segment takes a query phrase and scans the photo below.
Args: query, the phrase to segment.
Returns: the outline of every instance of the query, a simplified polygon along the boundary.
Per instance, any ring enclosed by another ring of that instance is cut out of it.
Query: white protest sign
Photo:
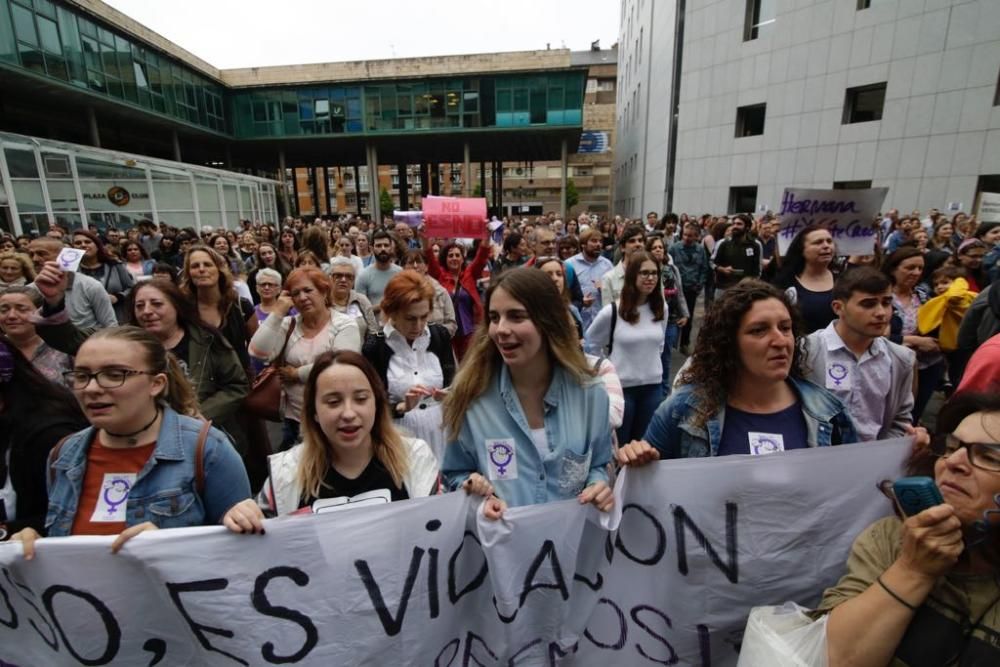
[[[984,192],[980,195],[977,217],[980,222],[1000,222],[1000,194]]]
[[[836,252],[840,255],[873,255],[878,230],[872,218],[879,212],[889,188],[878,188],[858,190],[824,190],[785,188],[778,213],[780,220],[778,235],[779,252],[785,254],[791,242],[806,226],[816,224],[823,226],[829,230],[836,244]]]
[[[64,247],[57,257],[57,263],[62,270],[68,272],[76,272],[86,251],[76,248]]]
[[[891,509],[875,483],[898,477],[910,443],[900,440],[749,456],[660,462],[619,476],[615,510],[606,516],[573,500],[508,510],[502,522],[491,523],[477,513],[479,501],[462,493],[320,515],[286,517],[266,522],[267,535],[234,535],[219,527],[167,530],[142,534],[112,556],[109,538],[85,537],[42,540],[33,561],[23,561],[18,544],[0,544],[0,660],[16,665],[436,665],[552,665],[593,666],[662,664],[732,666],[750,607],[792,601],[815,606],[823,590],[839,580],[854,536]]]

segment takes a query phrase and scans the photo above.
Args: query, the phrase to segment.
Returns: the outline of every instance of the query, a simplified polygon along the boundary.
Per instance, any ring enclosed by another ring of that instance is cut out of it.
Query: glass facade
[[[227,133],[224,88],[192,69],[118,32],[67,6],[47,0],[0,0],[0,66],[12,66],[125,103],[220,133]]]
[[[412,79],[370,83],[289,86],[247,89],[227,88],[177,60],[97,20],[73,6],[49,0],[0,0],[0,66],[20,70],[207,130],[239,139],[279,137],[356,135],[386,132],[581,125],[586,70],[578,70],[525,74]]]
[[[141,220],[164,222],[176,227],[238,228],[241,218],[277,224],[276,182],[242,174],[13,134],[0,133],[0,192],[6,196],[0,198],[0,227],[10,233],[44,233],[50,224],[58,223],[70,228],[90,224],[102,229],[109,225],[123,228],[132,226]]]
[[[523,75],[396,81],[377,84],[292,87],[232,91],[234,135],[238,138],[253,138],[351,134],[360,135],[387,132],[540,126],[570,126],[582,124],[583,95],[586,73],[574,71]]]

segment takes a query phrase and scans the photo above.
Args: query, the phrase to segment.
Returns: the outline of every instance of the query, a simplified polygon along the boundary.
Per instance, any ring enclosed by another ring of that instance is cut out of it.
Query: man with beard
[[[747,233],[751,220],[745,213],[734,216],[730,226],[730,237],[719,240],[712,255],[712,265],[715,271],[716,281],[716,292],[733,286],[744,278],[750,277],[757,278],[761,276],[763,250],[760,242],[755,239],[748,238]]]
[[[580,232],[579,239],[581,246],[581,252],[567,259],[566,265],[572,267],[582,290],[582,308],[579,308],[584,330],[588,328],[596,313],[600,311],[602,304],[600,289],[603,277],[614,268],[612,262],[602,255],[603,245],[602,235],[596,227],[588,227]]]
[[[386,285],[393,275],[401,271],[401,267],[393,262],[397,245],[396,241],[388,231],[378,230],[372,236],[372,252],[374,260],[370,265],[362,270],[356,281],[355,290],[367,297],[377,312]]]

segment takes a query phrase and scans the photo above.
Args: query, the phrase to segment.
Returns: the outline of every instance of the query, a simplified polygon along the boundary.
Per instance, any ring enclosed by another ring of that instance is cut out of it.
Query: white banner
[[[771,454],[665,462],[623,474],[616,488],[617,510],[608,516],[572,501],[511,509],[503,522],[489,523],[476,513],[479,503],[463,493],[323,515],[279,518],[266,523],[266,536],[234,535],[218,527],[156,531],[138,536],[117,555],[109,554],[110,538],[85,537],[42,540],[32,562],[22,560],[19,545],[0,544],[0,660],[16,665],[432,665],[438,667],[477,665],[734,665],[749,607],[793,600],[809,606],[841,575],[851,542],[864,527],[889,511],[889,503],[875,488],[879,480],[896,478],[910,445],[905,440]]]
[[[779,219],[778,244],[780,253],[784,255],[793,239],[808,225],[818,224],[827,228],[833,237],[838,255],[873,255],[878,229],[873,220],[880,210],[889,188],[825,190],[785,188],[778,213]]]

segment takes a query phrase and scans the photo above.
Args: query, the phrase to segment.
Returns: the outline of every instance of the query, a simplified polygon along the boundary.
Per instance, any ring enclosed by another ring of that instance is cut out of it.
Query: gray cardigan
[[[914,404],[913,382],[916,365],[916,358],[913,351],[903,346],[890,342],[886,337],[884,341],[891,360],[891,381],[892,393],[886,397],[883,412],[882,426],[878,434],[878,439],[884,439],[905,436],[907,427],[912,425],[911,414]],[[825,386],[827,347],[823,336],[824,330],[821,329],[805,337],[804,341],[806,353],[806,379],[822,387]]]

